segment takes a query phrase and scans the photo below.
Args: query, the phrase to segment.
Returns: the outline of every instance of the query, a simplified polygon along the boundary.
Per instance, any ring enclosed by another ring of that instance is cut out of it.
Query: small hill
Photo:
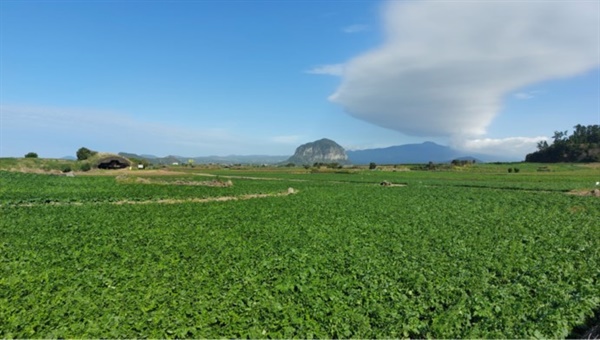
[[[311,165],[315,163],[329,163],[348,164],[348,157],[344,148],[335,142],[329,139],[324,138],[319,140],[301,145],[296,150],[293,156],[289,158],[286,162],[298,165]]]

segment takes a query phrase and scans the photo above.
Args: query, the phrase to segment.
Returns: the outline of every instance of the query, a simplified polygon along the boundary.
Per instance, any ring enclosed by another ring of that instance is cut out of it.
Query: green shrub
[[[30,152],[28,153],[23,157],[28,158],[38,158],[38,154],[34,152]]]
[[[97,152],[84,147],[81,147],[81,148],[77,150],[76,155],[78,160],[85,160],[92,156],[93,156],[98,153]]]
[[[90,170],[91,170],[91,165],[88,163],[83,163],[82,165],[81,163],[80,170],[86,172]]]

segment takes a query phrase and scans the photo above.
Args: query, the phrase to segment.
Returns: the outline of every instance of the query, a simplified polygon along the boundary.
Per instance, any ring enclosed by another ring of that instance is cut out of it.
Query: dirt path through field
[[[290,179],[286,178],[266,177],[253,177],[249,176],[233,175],[217,175],[205,173],[195,173],[193,174],[198,176],[213,177],[217,177],[231,179],[239,179],[260,180],[270,180],[281,181],[302,182],[306,182],[310,180],[302,179]]]
[[[286,192],[267,194],[249,194],[237,196],[226,196],[216,197],[202,198],[180,199],[151,200],[145,201],[135,201],[125,200],[112,202],[110,203],[118,205],[129,204],[171,204],[188,203],[192,202],[196,203],[219,202],[225,201],[246,200],[259,198],[274,197],[279,197],[286,196],[297,193],[298,191],[290,187]]]
[[[202,198],[171,199],[153,200],[145,200],[141,201],[131,200],[109,201],[103,202],[55,202],[33,203],[27,203],[10,205],[10,206],[27,207],[31,207],[48,205],[55,206],[79,206],[89,204],[101,204],[124,205],[153,204],[170,204],[193,203],[201,203],[216,202],[233,201],[254,199],[272,197],[281,197],[291,195],[298,193],[299,191],[290,187],[284,192],[265,194],[250,194],[235,196],[225,196]]]

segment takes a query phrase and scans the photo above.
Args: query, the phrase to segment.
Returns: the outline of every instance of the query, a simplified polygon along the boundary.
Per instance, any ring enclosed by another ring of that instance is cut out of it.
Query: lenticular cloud
[[[343,106],[348,113],[357,118],[407,134],[419,136],[475,136],[484,134],[488,125],[501,108],[501,100],[510,92],[527,85],[546,80],[576,75],[599,66],[599,4],[594,2],[469,2],[395,1],[385,4],[383,12],[386,41],[381,47],[354,58],[345,65],[341,85],[328,99]]]

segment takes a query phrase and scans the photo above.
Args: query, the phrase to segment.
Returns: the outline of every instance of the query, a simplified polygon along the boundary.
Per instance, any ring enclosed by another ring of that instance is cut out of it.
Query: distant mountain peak
[[[300,145],[296,150],[293,156],[288,159],[287,162],[301,165],[301,164],[328,163],[337,163],[344,164],[348,162],[348,157],[344,148],[334,141],[323,137],[322,139],[312,142]]]

